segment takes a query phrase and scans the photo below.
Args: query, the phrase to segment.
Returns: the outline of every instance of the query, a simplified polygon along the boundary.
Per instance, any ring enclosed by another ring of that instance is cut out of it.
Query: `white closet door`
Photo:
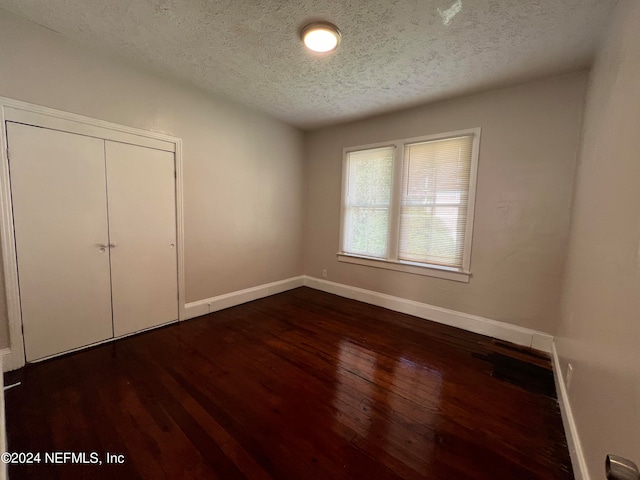
[[[174,153],[121,143],[106,141],[106,151],[110,239],[112,244],[111,251],[112,297],[115,337],[128,334],[178,319],[177,253],[176,234],[175,172]]]
[[[104,149],[104,141],[95,138],[7,122],[10,171],[22,315],[27,362],[104,340],[113,336],[109,272],[109,261]]]

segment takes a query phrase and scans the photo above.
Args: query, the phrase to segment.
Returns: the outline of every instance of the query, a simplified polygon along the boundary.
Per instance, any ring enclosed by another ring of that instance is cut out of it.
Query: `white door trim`
[[[179,320],[186,319],[185,300],[184,238],[183,203],[183,182],[182,139],[168,135],[116,124],[84,116],[32,104],[0,96],[0,118],[2,134],[0,136],[0,239],[2,254],[9,327],[9,354],[4,357],[4,369],[13,370],[24,366],[25,360],[20,303],[20,299],[11,196],[7,143],[6,120],[42,127],[159,149],[175,152],[176,184],[177,263]]]

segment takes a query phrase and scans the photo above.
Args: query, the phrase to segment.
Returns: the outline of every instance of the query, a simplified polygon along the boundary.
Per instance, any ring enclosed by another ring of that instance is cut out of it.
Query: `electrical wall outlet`
[[[323,278],[327,278],[327,270],[325,269],[323,270],[322,271],[322,276]]]
[[[567,367],[567,371],[566,375],[565,384],[567,391],[570,389],[574,369],[572,364],[568,362]]]

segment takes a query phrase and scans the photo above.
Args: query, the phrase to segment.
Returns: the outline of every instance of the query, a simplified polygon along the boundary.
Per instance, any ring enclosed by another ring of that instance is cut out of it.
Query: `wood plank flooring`
[[[4,378],[8,384],[21,380],[22,385],[6,391],[8,442],[10,452],[41,452],[41,464],[9,466],[11,480],[26,479],[381,479],[572,479],[571,469],[548,358],[544,354],[405,315],[306,288],[301,288],[12,372]],[[103,464],[45,462],[45,452],[84,452],[90,463],[92,451]],[[124,456],[123,464],[106,464],[106,452]]]

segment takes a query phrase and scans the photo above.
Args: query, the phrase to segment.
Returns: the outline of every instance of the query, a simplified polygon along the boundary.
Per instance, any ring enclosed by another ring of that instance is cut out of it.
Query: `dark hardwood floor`
[[[10,479],[235,479],[490,479],[572,479],[571,469],[548,358],[544,354],[405,315],[306,288],[301,288],[22,369],[5,376],[6,383],[23,382],[6,392],[8,443],[10,452],[42,452],[41,464],[9,466]],[[86,452],[88,462],[95,451],[102,464],[45,463],[45,452]],[[124,456],[123,464],[106,464],[106,452]]]

